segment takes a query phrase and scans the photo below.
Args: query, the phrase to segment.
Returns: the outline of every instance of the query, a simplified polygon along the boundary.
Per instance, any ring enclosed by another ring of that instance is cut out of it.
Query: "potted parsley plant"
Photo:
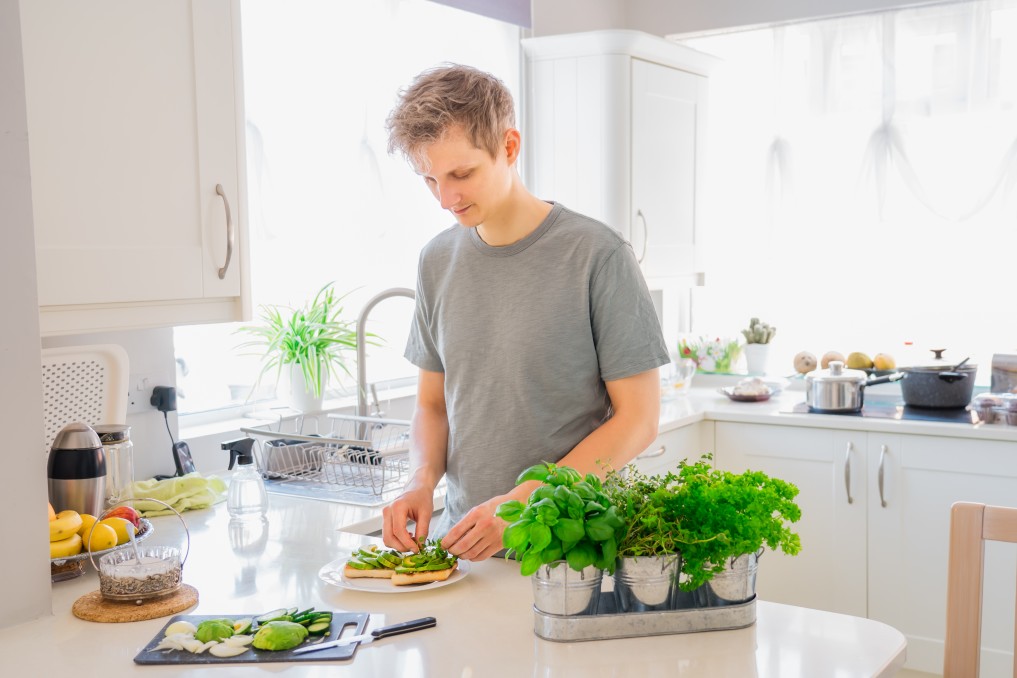
[[[532,576],[535,604],[538,610],[552,614],[573,615],[597,613],[603,572],[613,573],[615,567],[618,541],[624,528],[624,522],[603,491],[601,480],[594,473],[583,476],[573,468],[544,463],[527,468],[517,479],[516,485],[535,479],[542,483],[525,502],[514,500],[500,504],[496,514],[509,523],[503,535],[503,544],[520,562],[520,573],[525,576]]]

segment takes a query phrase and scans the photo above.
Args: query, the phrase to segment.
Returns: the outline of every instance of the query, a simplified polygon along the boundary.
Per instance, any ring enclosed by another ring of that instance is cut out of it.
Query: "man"
[[[448,481],[444,511],[436,529],[446,550],[466,560],[483,560],[501,550],[505,522],[494,515],[498,504],[511,499],[525,500],[540,483],[513,484],[520,471],[544,460],[603,475],[606,466],[621,468],[653,442],[660,413],[658,367],[670,361],[649,294],[630,246],[608,226],[531,195],[516,172],[522,138],[515,126],[511,93],[497,78],[467,66],[451,65],[425,71],[404,91],[388,119],[389,150],[402,152],[444,208],[451,212],[458,224],[439,234],[421,251],[415,317],[405,355],[420,368],[417,400],[411,427],[410,478],[402,494],[384,510],[384,541],[390,548],[417,550],[414,540],[426,537],[432,514],[433,490],[444,475]],[[411,519],[417,525],[411,537],[406,525]]]

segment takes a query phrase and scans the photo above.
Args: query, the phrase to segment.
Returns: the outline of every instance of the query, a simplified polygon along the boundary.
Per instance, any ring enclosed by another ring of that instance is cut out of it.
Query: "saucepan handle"
[[[898,373],[900,372],[873,378],[868,380],[865,384],[865,386],[870,386],[898,381],[904,377],[904,373]]]

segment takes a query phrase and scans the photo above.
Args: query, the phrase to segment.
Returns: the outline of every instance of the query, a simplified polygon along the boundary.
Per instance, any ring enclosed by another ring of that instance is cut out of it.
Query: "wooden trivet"
[[[198,590],[183,582],[179,590],[168,596],[139,604],[132,602],[111,601],[104,598],[99,590],[94,591],[79,598],[72,606],[72,612],[76,617],[89,621],[108,623],[134,622],[168,616],[187,609],[198,603]]]

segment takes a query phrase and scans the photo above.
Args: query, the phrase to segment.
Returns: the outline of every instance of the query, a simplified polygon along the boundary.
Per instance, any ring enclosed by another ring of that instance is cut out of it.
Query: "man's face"
[[[461,225],[467,227],[476,227],[495,214],[509,193],[512,183],[512,170],[505,147],[500,148],[497,158],[492,158],[488,151],[476,147],[459,128],[452,128],[443,139],[432,143],[422,149],[422,162],[416,168],[443,209],[450,211]]]

